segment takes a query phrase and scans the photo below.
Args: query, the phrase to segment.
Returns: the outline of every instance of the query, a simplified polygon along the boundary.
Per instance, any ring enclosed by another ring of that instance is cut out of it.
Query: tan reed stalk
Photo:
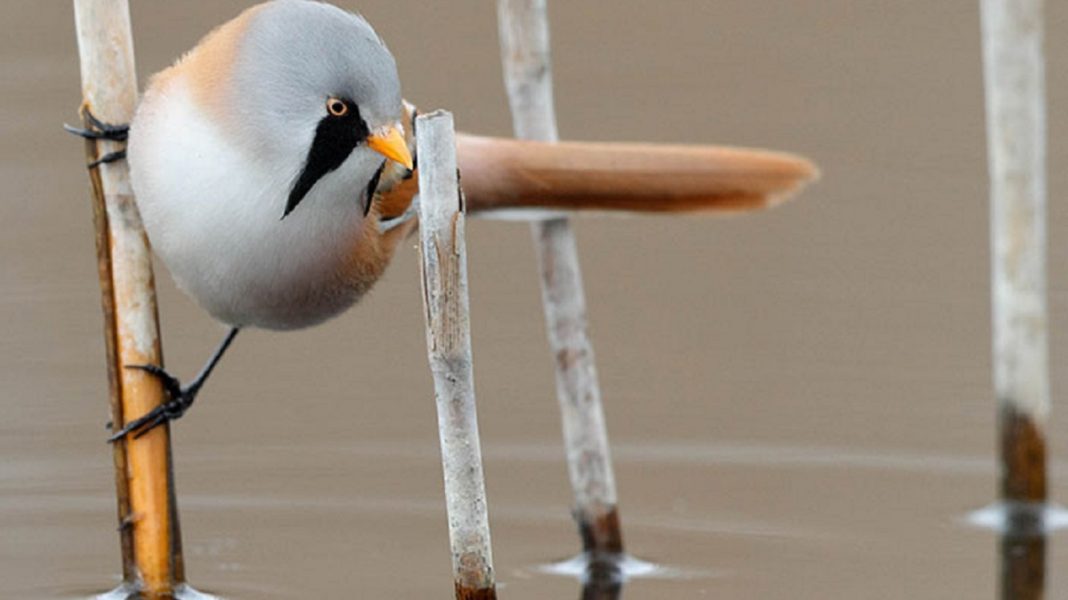
[[[462,198],[458,182],[453,119],[451,113],[439,111],[417,118],[419,169],[419,208],[421,267],[429,363],[434,380],[456,599],[461,600],[491,600],[496,598],[488,515],[476,413],[469,324],[469,306]]]
[[[555,358],[558,401],[561,409],[569,473],[575,500],[574,513],[585,549],[594,558],[621,554],[623,546],[617,506],[617,495],[599,386],[592,347],[587,331],[585,297],[574,236],[568,218],[553,218],[532,222],[531,227],[539,260],[543,301],[551,350]],[[558,139],[552,91],[549,34],[545,0],[498,0],[498,19],[504,77],[513,116],[513,127],[517,138],[553,142]]]
[[[999,408],[999,429],[1001,466],[1000,493],[1009,505],[1045,503],[1047,496],[1047,447],[1045,429],[1050,409],[1050,390],[1048,352],[1046,185],[1046,121],[1043,49],[1043,0],[981,0],[982,30],[986,101],[991,209],[994,386]]]
[[[125,160],[90,168],[99,273],[105,324],[105,335],[113,428],[122,426],[125,416],[142,416],[163,401],[164,393],[159,381],[141,371],[126,369],[123,365],[160,364],[161,354],[154,283],[149,248],[132,192]],[[178,523],[174,498],[168,426],[163,425],[136,439],[128,438],[113,445],[125,585],[142,590],[143,597],[150,599],[170,598],[184,577]],[[73,0],[82,78],[83,107],[102,121],[117,124],[130,122],[138,98],[127,0]],[[121,144],[109,141],[87,142],[89,162],[121,148]]]

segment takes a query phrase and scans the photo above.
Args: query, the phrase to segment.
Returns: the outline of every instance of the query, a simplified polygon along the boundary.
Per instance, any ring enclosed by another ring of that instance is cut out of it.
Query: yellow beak
[[[375,131],[367,139],[368,146],[384,156],[401,164],[411,171],[413,167],[413,159],[402,132],[398,126],[388,126]]]

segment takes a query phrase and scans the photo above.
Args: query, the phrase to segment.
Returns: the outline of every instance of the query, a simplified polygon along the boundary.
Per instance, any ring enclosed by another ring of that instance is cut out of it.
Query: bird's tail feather
[[[786,200],[819,175],[815,166],[805,158],[783,153],[727,147],[666,145],[635,143],[531,142],[458,134],[457,153],[468,212],[492,214],[499,211],[547,210],[552,211],[614,211],[660,213],[738,213],[771,206]]]
[[[663,213],[740,213],[772,206],[789,198],[818,176],[816,165],[799,156],[769,151],[711,146],[571,142],[543,143],[461,134],[457,134],[457,155],[467,212],[481,216],[537,216],[545,213],[581,211]],[[409,177],[389,187],[378,201],[380,215],[402,214],[417,190],[416,177]]]

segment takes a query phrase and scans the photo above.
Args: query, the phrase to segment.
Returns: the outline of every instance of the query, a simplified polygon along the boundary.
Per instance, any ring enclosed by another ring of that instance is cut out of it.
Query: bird
[[[115,427],[113,442],[183,416],[241,329],[294,330],[318,325],[344,312],[364,296],[384,272],[399,244],[418,225],[411,205],[417,191],[417,156],[413,156],[416,108],[403,99],[396,60],[374,28],[358,14],[316,0],[273,0],[251,7],[207,34],[196,46],[151,79],[128,126],[104,124],[87,115],[92,128],[72,131],[93,139],[125,140],[126,151],[103,157],[89,166],[126,159],[141,218],[153,249],[182,291],[229,330],[198,375],[186,386],[159,365],[126,365],[160,377],[168,399],[150,412]],[[701,146],[576,143],[543,144],[463,134],[457,136],[458,159],[469,212],[562,211],[740,212],[777,203],[814,178],[817,169],[805,159],[790,154]]]

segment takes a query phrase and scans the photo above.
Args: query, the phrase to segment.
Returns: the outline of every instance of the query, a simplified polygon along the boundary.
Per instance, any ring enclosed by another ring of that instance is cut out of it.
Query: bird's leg
[[[84,115],[89,124],[89,128],[79,128],[64,124],[64,129],[68,132],[90,140],[106,140],[116,142],[123,142],[127,140],[129,131],[129,126],[125,124],[117,125],[106,123],[96,118],[86,106],[84,110]],[[123,149],[105,154],[93,162],[89,163],[88,168],[92,169],[102,164],[114,162],[125,158],[127,152]]]
[[[136,439],[160,424],[180,418],[192,406],[197,394],[240,330],[238,327],[233,327],[197,376],[188,386],[182,386],[179,380],[157,365],[126,365],[126,368],[141,370],[155,376],[161,381],[168,400],[141,417],[129,422],[121,429],[108,438],[112,442],[132,433]]]

